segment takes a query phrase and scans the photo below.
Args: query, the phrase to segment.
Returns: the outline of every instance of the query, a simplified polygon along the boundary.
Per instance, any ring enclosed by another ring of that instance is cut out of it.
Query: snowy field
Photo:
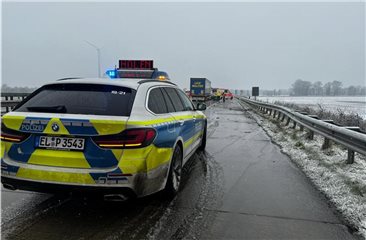
[[[366,239],[366,157],[356,153],[354,164],[346,164],[347,154],[347,150],[333,143],[331,148],[327,150],[321,150],[321,146],[325,138],[318,135],[314,135],[314,140],[306,140],[306,131],[301,131],[298,129],[292,129],[291,124],[286,127],[284,123],[280,123],[266,115],[259,114],[250,110],[252,116],[264,129],[274,142],[280,145],[282,151],[290,156],[292,160],[312,181],[319,190],[325,194],[327,198],[331,201],[340,213],[344,216],[345,220],[353,226],[361,237]],[[245,109],[250,109],[248,106],[243,104]]]
[[[332,111],[334,112],[341,111],[345,113],[356,113],[364,119],[366,119],[366,96],[351,97],[347,96],[331,97],[301,97],[285,96],[269,97],[265,96],[261,96],[256,98],[265,102],[273,103],[277,101],[296,104],[300,106],[308,106],[314,108],[319,108],[319,104],[326,110]]]

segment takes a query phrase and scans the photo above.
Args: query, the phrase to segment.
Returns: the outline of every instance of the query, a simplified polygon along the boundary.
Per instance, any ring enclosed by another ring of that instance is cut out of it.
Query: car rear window
[[[32,94],[13,111],[22,112],[39,112],[58,113],[81,114],[99,115],[122,116],[130,116],[131,111],[136,92],[136,90],[126,87],[97,84],[55,84],[43,86]]]

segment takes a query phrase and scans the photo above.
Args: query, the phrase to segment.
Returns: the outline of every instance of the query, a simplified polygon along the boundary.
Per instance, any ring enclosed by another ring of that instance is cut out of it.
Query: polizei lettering
[[[25,119],[22,124],[20,128],[20,131],[29,132],[43,132],[49,121],[50,120],[36,119]]]
[[[35,124],[23,124],[22,123],[20,131],[21,129],[21,131],[38,132],[43,132],[43,131],[45,127],[45,125]]]

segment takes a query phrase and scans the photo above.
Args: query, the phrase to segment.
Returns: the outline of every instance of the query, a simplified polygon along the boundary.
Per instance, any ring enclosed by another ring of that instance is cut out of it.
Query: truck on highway
[[[206,78],[190,78],[190,93],[192,101],[206,101],[211,99],[211,91],[212,93],[211,86],[211,81]]]

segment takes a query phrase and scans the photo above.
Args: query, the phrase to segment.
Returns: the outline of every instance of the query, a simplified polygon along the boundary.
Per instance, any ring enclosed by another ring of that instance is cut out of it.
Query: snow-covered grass
[[[258,112],[251,112],[253,117],[264,129],[271,137],[273,141],[280,145],[283,152],[289,155],[292,159],[312,181],[319,190],[324,193],[327,197],[344,217],[347,222],[355,228],[360,235],[366,239],[366,156],[355,153],[355,164],[346,164],[347,154],[347,149],[333,143],[329,149],[320,150],[325,138],[318,135],[314,135],[314,140],[308,140],[306,131],[302,131],[292,128],[292,124],[285,126],[285,124]]]
[[[313,96],[304,96],[300,97],[290,96],[274,96],[272,97],[268,96],[261,96],[256,99],[263,101],[271,103],[278,102],[282,102],[299,105],[300,106],[305,106],[316,109],[320,106],[326,111],[335,112],[342,112],[346,114],[356,114],[366,120],[366,96],[356,96],[352,97],[348,96],[336,96],[338,97],[321,96],[317,97]]]
[[[292,103],[276,101],[274,104],[284,106],[291,109],[296,111],[305,112],[311,115],[316,115],[321,119],[333,120],[335,124],[337,124],[341,126],[359,126],[362,131],[366,132],[366,118],[364,118],[360,115],[356,113],[348,112],[348,113],[340,109],[336,111],[332,111],[326,110],[326,108],[320,104],[316,107],[314,106],[300,105]]]

